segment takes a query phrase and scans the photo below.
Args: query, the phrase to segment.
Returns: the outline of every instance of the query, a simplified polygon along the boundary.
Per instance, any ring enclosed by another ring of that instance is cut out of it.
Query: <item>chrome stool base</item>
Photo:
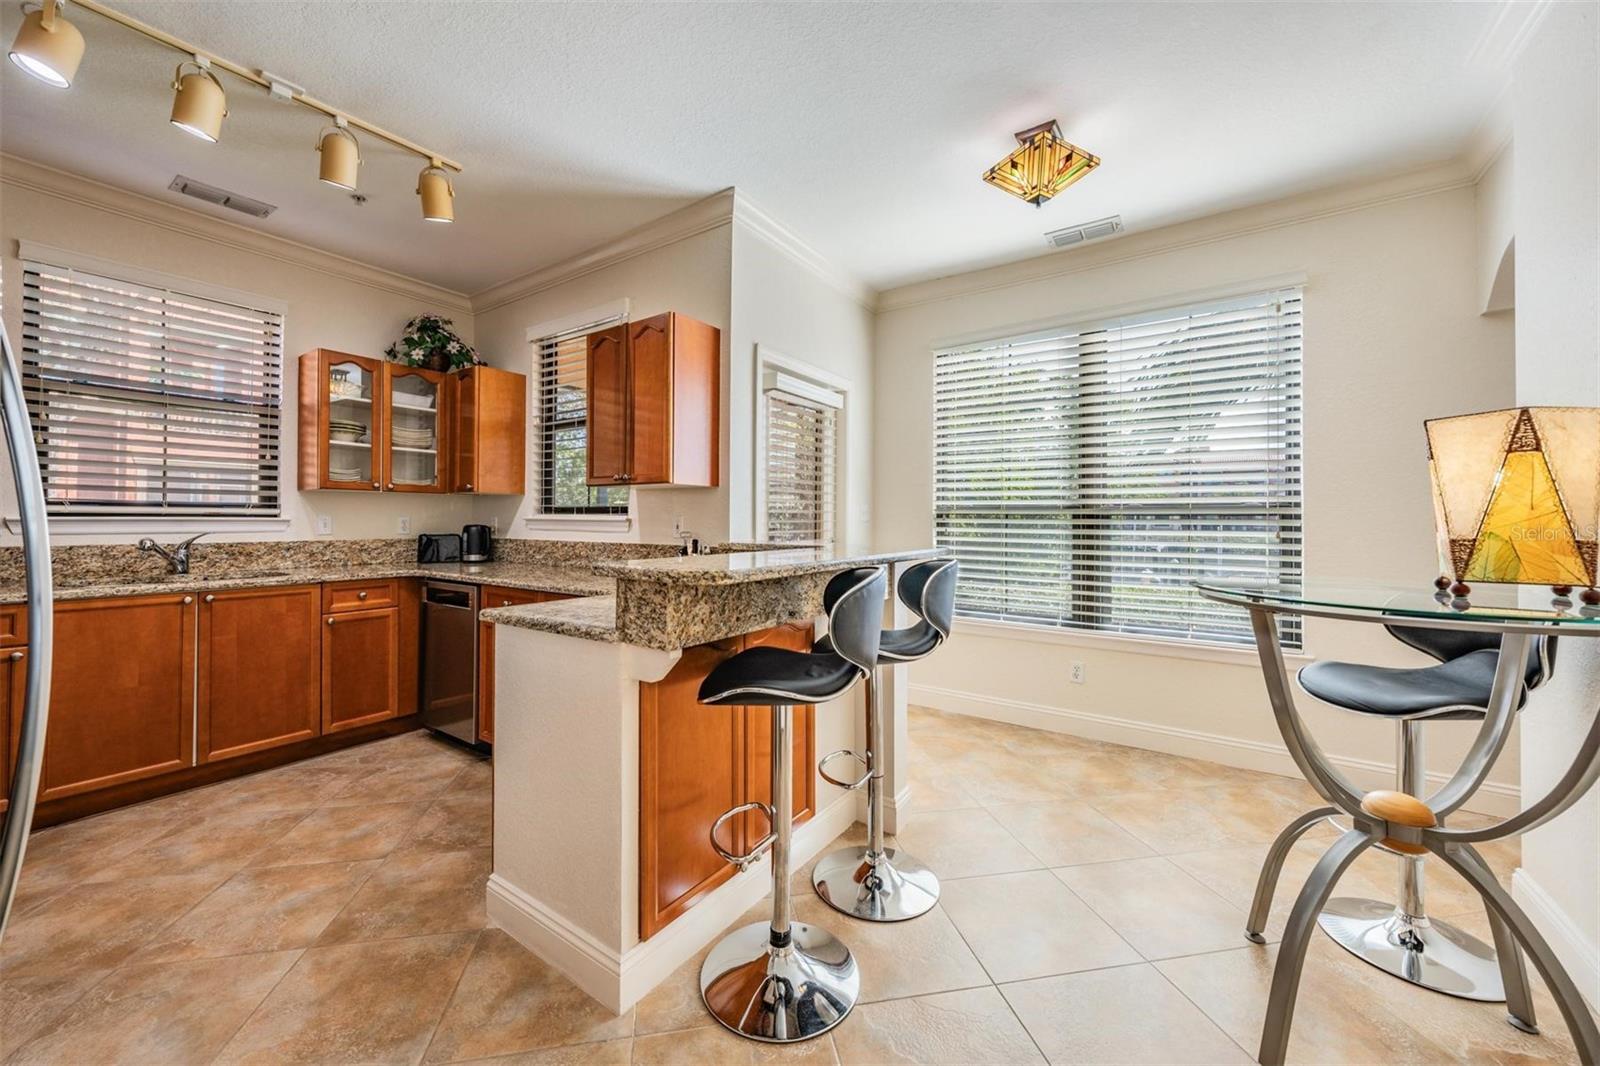
[[[736,929],[716,944],[702,967],[700,983],[704,1004],[719,1023],[740,1036],[771,1043],[794,1043],[818,1036],[838,1025],[855,1006],[860,994],[860,975],[850,950],[824,928],[797,923],[789,924],[789,944],[775,948],[769,922],[758,922]]]
[[[1330,900],[1317,919],[1324,932],[1342,947],[1373,966],[1413,984],[1455,997],[1486,1002],[1504,1002],[1506,997],[1495,949],[1452,925],[1433,919],[1408,917],[1392,904],[1370,899],[1343,897]],[[1514,1018],[1512,1024],[1524,1029]]]
[[[939,880],[935,874],[915,858],[892,848],[882,849],[875,861],[869,861],[869,848],[855,847],[834,851],[818,861],[814,869],[813,884],[819,897],[836,911],[859,919],[882,922],[905,921],[925,914],[936,905],[940,892]]]

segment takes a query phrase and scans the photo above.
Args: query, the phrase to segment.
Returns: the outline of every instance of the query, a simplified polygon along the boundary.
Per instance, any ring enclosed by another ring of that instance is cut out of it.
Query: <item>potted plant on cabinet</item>
[[[416,316],[407,323],[402,338],[386,350],[385,354],[391,361],[414,367],[423,367],[441,372],[464,369],[481,363],[478,353],[455,333],[452,320],[433,313]]]

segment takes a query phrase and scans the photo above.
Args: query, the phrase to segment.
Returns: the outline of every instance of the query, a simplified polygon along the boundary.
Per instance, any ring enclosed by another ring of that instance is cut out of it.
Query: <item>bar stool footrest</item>
[[[771,805],[755,801],[738,805],[726,811],[714,821],[709,834],[711,845],[718,855],[742,871],[747,869],[770,849],[775,840],[776,815]],[[768,833],[744,854],[735,854],[722,847],[718,839],[719,830],[729,820],[747,812],[760,812],[766,817],[769,827]]]
[[[825,781],[840,788],[852,791],[862,789],[872,777],[874,772],[868,757],[846,748],[826,754],[818,761],[817,772]],[[863,775],[853,781],[848,781],[834,777],[827,771],[826,766],[830,761],[843,756],[849,756],[861,764],[864,769]]]

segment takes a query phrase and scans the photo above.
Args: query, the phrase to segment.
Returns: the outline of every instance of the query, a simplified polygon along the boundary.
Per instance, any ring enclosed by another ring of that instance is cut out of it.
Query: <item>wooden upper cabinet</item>
[[[382,360],[326,349],[316,349],[300,356],[299,389],[299,487],[303,490],[327,489],[353,491],[381,491],[386,477],[384,441],[386,399],[385,364]]]
[[[440,372],[385,362],[382,372],[384,489],[388,491],[441,493],[451,491],[449,451],[450,424],[446,374]]]
[[[478,366],[452,374],[454,420],[452,428],[454,456],[451,492],[519,495],[525,492],[526,456],[527,376],[487,366]]]
[[[41,802],[158,775],[193,765],[196,603],[193,595],[171,594],[57,602],[51,696],[40,798]]]
[[[719,436],[720,329],[673,311],[591,334],[588,347],[587,416],[589,456],[588,484],[669,485],[712,487],[718,484]]]
[[[202,595],[200,604],[198,750],[200,762],[212,762],[318,736],[321,731],[320,643],[321,613],[318,585],[227,590]]]

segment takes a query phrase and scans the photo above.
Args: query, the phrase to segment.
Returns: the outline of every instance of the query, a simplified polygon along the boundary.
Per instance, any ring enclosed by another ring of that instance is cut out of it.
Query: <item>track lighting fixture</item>
[[[85,52],[84,38],[78,29],[60,14],[58,0],[44,0],[42,6],[25,8],[25,16],[9,52],[9,58],[22,70],[41,81],[56,88],[69,88]]]
[[[347,191],[353,191],[357,188],[360,159],[359,145],[342,117],[337,117],[334,126],[327,128],[320,134],[318,148],[320,154],[319,179],[323,182]]]
[[[432,159],[419,175],[417,192],[421,199],[423,220],[433,222],[453,222],[453,188],[447,174],[437,159]]]
[[[225,92],[204,57],[197,56],[192,60],[181,63],[176,69],[172,86],[175,94],[170,121],[175,127],[212,144],[219,139],[222,122],[227,113]],[[184,66],[193,66],[192,72],[184,73]]]

